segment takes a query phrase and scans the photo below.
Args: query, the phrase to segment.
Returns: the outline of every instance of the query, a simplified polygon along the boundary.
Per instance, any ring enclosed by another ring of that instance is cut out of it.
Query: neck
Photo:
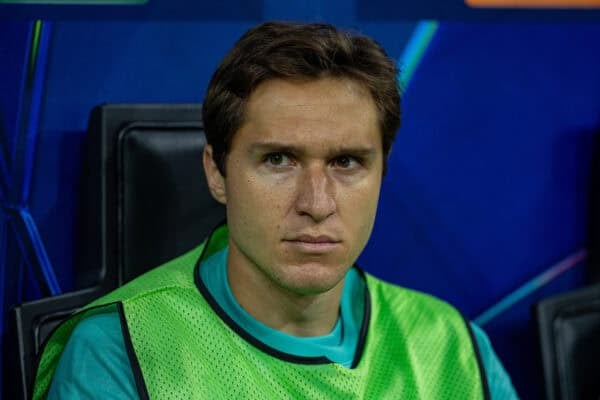
[[[233,295],[242,308],[260,322],[274,329],[291,335],[300,337],[321,336],[330,333],[333,329],[339,316],[339,308],[344,284],[344,280],[326,292],[314,294],[302,294],[275,284],[254,266],[244,265],[246,263],[236,263],[230,251],[227,268],[228,281]]]

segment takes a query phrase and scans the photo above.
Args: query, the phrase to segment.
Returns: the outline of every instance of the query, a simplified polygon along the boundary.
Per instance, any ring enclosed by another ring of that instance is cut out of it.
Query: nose
[[[336,212],[337,205],[335,199],[335,184],[327,174],[326,166],[318,165],[309,167],[302,173],[298,182],[297,193],[295,205],[296,211],[301,215],[306,215],[312,218],[316,223],[324,220]]]

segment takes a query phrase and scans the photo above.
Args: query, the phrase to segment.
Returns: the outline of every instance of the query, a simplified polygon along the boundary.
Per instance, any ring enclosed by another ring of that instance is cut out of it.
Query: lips
[[[316,254],[325,253],[333,250],[340,245],[341,241],[327,235],[299,235],[283,241],[302,252]]]
[[[296,237],[289,241],[305,242],[308,243],[338,243],[339,241],[327,235],[320,235],[316,236],[308,235],[301,235],[297,237]]]

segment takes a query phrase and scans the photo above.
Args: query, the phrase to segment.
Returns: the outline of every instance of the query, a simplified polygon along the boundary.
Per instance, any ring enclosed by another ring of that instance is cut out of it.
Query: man
[[[379,281],[353,265],[371,234],[386,160],[399,125],[400,111],[396,66],[372,39],[343,33],[328,25],[265,23],[247,32],[224,59],[211,80],[202,109],[207,139],[203,160],[210,192],[227,207],[227,225],[219,226],[200,247],[150,272],[97,301],[64,323],[47,344],[36,376],[35,398],[220,398],[268,398],[465,399],[517,397],[484,333],[464,320],[458,312],[440,300]]]

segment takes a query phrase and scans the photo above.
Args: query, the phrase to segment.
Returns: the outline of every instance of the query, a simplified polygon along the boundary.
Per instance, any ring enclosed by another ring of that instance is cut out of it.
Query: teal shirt
[[[59,361],[47,399],[138,399],[137,392],[130,362],[126,351],[119,317],[117,313],[108,313],[89,317],[78,324],[67,344]],[[217,302],[229,316],[252,335],[280,351],[300,356],[325,356],[331,360],[347,367],[351,365],[359,335],[361,316],[352,312],[362,307],[352,307],[360,287],[363,283],[355,269],[351,269],[347,275],[340,307],[340,318],[331,332],[327,335],[315,337],[297,337],[277,331],[259,322],[246,312],[236,301],[229,287],[226,268],[227,248],[207,259],[200,268],[201,279]],[[510,380],[493,350],[486,334],[477,325],[471,324],[479,347],[493,400],[518,399]]]
[[[268,326],[255,319],[242,308],[232,294],[227,276],[227,248],[208,258],[200,269],[201,279],[217,302],[232,319],[254,337],[274,348],[285,353],[305,357],[317,357],[325,355],[330,360],[350,368],[352,363],[360,332],[360,321],[362,321],[362,315],[354,315],[352,311],[359,308],[362,312],[362,307],[353,307],[353,303],[359,295],[363,283],[355,269],[351,269],[347,274],[340,306],[340,317],[331,332],[327,335],[314,337],[298,337],[283,333]]]

